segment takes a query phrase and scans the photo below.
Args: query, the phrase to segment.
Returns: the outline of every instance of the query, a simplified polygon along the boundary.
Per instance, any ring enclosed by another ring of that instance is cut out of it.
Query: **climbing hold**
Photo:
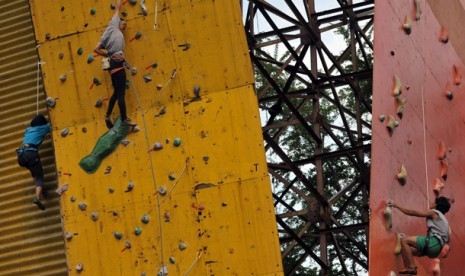
[[[109,193],[114,193],[114,188],[110,186],[108,189]]]
[[[163,149],[163,147],[162,143],[158,142],[155,142],[152,148],[154,152],[155,151]]]
[[[106,166],[104,174],[108,174],[112,172],[111,171],[112,167],[110,166]]]
[[[402,164],[400,172],[397,174],[397,178],[399,182],[402,186],[406,185],[407,179],[407,172],[405,166]]]
[[[444,160],[446,158],[447,154],[447,152],[445,144],[443,141],[440,141],[438,151],[438,160]]]
[[[124,17],[127,17],[128,14],[127,11],[121,11],[121,15]]]
[[[392,115],[389,115],[386,126],[389,132],[389,135],[392,136],[395,130],[398,127],[398,123]]]
[[[138,236],[141,234],[142,230],[142,228],[140,227],[135,227],[134,233],[137,237]]]
[[[198,98],[200,93],[200,85],[199,87],[198,85],[194,87],[193,92],[195,97]]]
[[[388,275],[389,276],[397,276],[395,272],[394,271],[390,271]]]
[[[380,122],[384,122],[386,118],[386,116],[384,115],[380,115],[379,118]]]
[[[68,190],[68,183],[66,183],[61,186],[57,188],[55,192],[59,195],[61,195],[66,191]]]
[[[71,202],[73,202],[77,199],[76,198],[75,196],[71,196],[70,199]]]
[[[96,8],[92,7],[90,11],[90,14],[93,15],[96,13]]]
[[[150,218],[149,217],[147,214],[145,214],[141,217],[141,221],[145,224],[149,223]]]
[[[399,255],[401,253],[402,249],[401,245],[401,241],[404,236],[404,234],[402,233],[397,233],[396,236],[397,236],[396,245],[394,252],[395,255]]]
[[[46,33],[45,38],[47,40],[49,40],[51,37],[50,33]]]
[[[165,187],[161,186],[160,186],[157,191],[160,195],[166,195],[167,191]]]
[[[82,202],[78,204],[78,206],[82,211],[86,210],[87,206],[87,204],[83,202]]]
[[[449,37],[447,29],[443,26],[441,26],[441,30],[439,40],[443,43],[445,44],[448,43],[449,39]]]
[[[93,62],[94,60],[94,56],[91,54],[89,54],[87,59],[87,63],[89,64]]]
[[[452,100],[453,98],[453,93],[449,82],[447,82],[445,89],[445,93],[446,97],[448,100]]]
[[[396,74],[394,77],[394,86],[393,95],[394,97],[398,97],[402,92],[402,84],[400,79]]]
[[[103,103],[102,99],[97,99],[97,100],[94,106],[98,108],[102,106],[103,104]]]
[[[202,204],[201,204],[196,208],[200,211],[203,211],[205,208],[206,207]]]
[[[206,165],[208,163],[209,159],[209,157],[207,156],[203,156],[202,158]]]
[[[436,196],[439,196],[441,192],[444,188],[444,183],[439,180],[441,179],[436,178],[434,183],[433,186],[433,191]]]
[[[168,275],[168,268],[166,266],[162,266],[159,271],[158,270],[157,276],[164,276]]]
[[[132,248],[131,247],[131,243],[128,241],[125,242],[125,247],[128,249]]]
[[[181,242],[179,245],[179,249],[181,250],[185,250],[187,247],[187,245],[186,244]]]
[[[145,5],[146,0],[141,0],[140,6],[142,11],[143,15],[146,16],[148,15],[148,11]]]
[[[134,186],[134,182],[132,181],[130,181],[128,185],[126,190],[125,191],[125,192],[129,192],[133,190]]]
[[[69,131],[69,129],[68,128],[64,128],[61,132],[61,136],[64,137],[66,137],[68,135]]]
[[[137,67],[133,67],[131,71],[132,73],[132,75],[136,75],[137,73]]]
[[[404,20],[403,27],[404,30],[407,35],[410,35],[412,30],[411,21],[411,20],[407,15]]]
[[[173,181],[174,180],[177,178],[172,174],[169,174],[168,176],[169,180]]]
[[[158,91],[159,90],[160,90],[164,87],[160,84],[159,84],[156,86]]]
[[[460,85],[461,83],[461,79],[462,77],[460,72],[457,66],[455,65],[453,65],[454,77],[454,84],[456,85]]]
[[[83,264],[82,263],[78,263],[75,268],[75,269],[77,272],[81,272],[83,269]]]
[[[78,47],[77,53],[78,55],[82,55],[83,53],[83,49],[81,46],[79,49]]]
[[[448,162],[445,160],[441,160],[440,163],[440,173],[441,177],[443,180],[447,180],[448,170]]]
[[[420,4],[420,0],[414,0],[415,6],[415,20],[418,21],[420,20],[421,14],[422,12]]]
[[[72,239],[73,235],[71,232],[67,231],[65,234],[65,237],[68,241]]]
[[[113,11],[115,9],[115,5],[112,3],[111,2],[110,7]]]
[[[66,81],[67,77],[67,76],[66,72],[65,74],[60,75],[59,80],[60,78],[61,83],[62,82]]]
[[[114,231],[114,233],[113,233],[115,238],[119,240],[122,239],[123,236],[122,233],[120,233],[116,231]]]
[[[128,79],[126,82],[125,88],[126,86],[126,89],[129,89],[130,87],[130,82]]]
[[[147,74],[143,76],[144,81],[147,83],[153,80],[151,78],[150,75],[150,74]]]
[[[145,67],[145,70],[147,70],[151,68],[155,68],[159,66],[158,65],[157,62],[153,62],[152,64]]]
[[[58,56],[60,60],[63,59],[64,55],[63,53],[59,53],[59,56]]]
[[[135,5],[137,2],[137,0],[130,0],[128,1],[131,5]]]
[[[90,174],[95,172],[99,167],[103,159],[113,152],[120,143],[126,136],[129,132],[131,128],[130,126],[122,126],[120,117],[118,117],[115,122],[114,127],[103,135],[99,139],[91,154],[88,155],[82,159],[79,163],[80,167],[86,172]]]
[[[173,142],[173,144],[175,147],[179,147],[181,144],[181,139],[179,138],[175,138]]]
[[[174,264],[175,262],[175,258],[174,257],[170,257],[169,260],[171,264]]]
[[[86,133],[87,132],[87,128],[86,127],[82,127],[82,129],[81,129],[83,133]]]
[[[185,44],[181,44],[177,46],[179,47],[183,47],[184,48],[183,51],[185,51],[189,50],[191,45],[189,44],[191,43],[186,42]]]
[[[123,146],[127,146],[130,142],[129,140],[125,139],[120,142]]]
[[[101,84],[100,80],[96,77],[94,77],[93,80],[93,84],[95,84],[97,86],[101,85]]]
[[[138,125],[134,125],[136,126],[133,126],[132,131],[134,133],[138,132],[139,130],[140,132],[140,127]]]
[[[405,105],[407,101],[406,98],[402,98],[398,97],[396,98],[397,108],[397,112],[396,112],[400,119],[402,119]]]
[[[131,42],[135,40],[137,40],[141,38],[142,34],[140,31],[137,31],[133,38],[130,39],[130,43]]]
[[[165,222],[169,222],[170,220],[170,213],[169,212],[165,212],[164,214]]]
[[[224,201],[220,204],[224,207],[228,206],[228,203]]]
[[[91,214],[91,218],[93,221],[97,221],[99,216],[98,213],[99,212],[92,212]]]

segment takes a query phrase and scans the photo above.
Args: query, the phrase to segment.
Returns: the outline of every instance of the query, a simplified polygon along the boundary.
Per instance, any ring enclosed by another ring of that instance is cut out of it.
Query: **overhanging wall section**
[[[465,92],[462,76],[465,71],[462,35],[464,31],[464,8],[459,1],[450,1],[446,4],[438,4],[433,1],[380,1],[375,4],[375,56],[374,65],[372,173],[370,204],[371,209],[370,234],[370,275],[388,275],[389,271],[397,272],[403,268],[401,257],[393,255],[396,242],[396,232],[402,232],[408,235],[426,235],[426,227],[424,219],[409,217],[397,210],[393,210],[393,228],[387,231],[383,213],[388,199],[408,208],[417,209],[427,209],[434,200],[433,186],[438,180],[445,184],[442,195],[457,199],[446,216],[452,228],[451,243],[452,251],[448,258],[440,260],[441,275],[461,275],[463,254],[465,250],[463,238],[465,229],[461,213],[465,205],[459,198],[465,192],[464,179],[464,149],[463,145],[465,113],[463,107],[465,100]],[[427,258],[417,258],[418,275],[431,275],[435,262]],[[401,185],[395,176],[401,171],[402,164],[407,170],[406,185]],[[399,124],[390,136],[388,129],[389,116]],[[404,24],[409,22],[405,18],[411,19],[411,34],[404,32]],[[402,117],[398,116],[400,101],[406,100]],[[402,93],[395,98],[396,84],[402,87]],[[379,119],[382,115],[386,117],[385,122]]]
[[[127,73],[129,82],[126,97],[128,115],[141,131],[130,133],[114,152],[105,159],[95,173],[89,175],[78,166],[79,161],[92,152],[99,138],[108,134],[103,118],[112,92],[110,75],[100,68],[100,57],[94,57],[92,51],[111,17],[110,2],[31,1],[40,57],[47,63],[43,68],[44,81],[48,96],[56,99],[56,105],[51,111],[56,159],[60,186],[67,184],[69,189],[61,196],[64,229],[72,238],[66,241],[67,255],[70,274],[76,273],[75,266],[83,263],[83,273],[90,275],[138,275],[144,272],[151,276],[166,268],[170,274],[181,275],[187,272],[196,275],[231,273],[239,275],[248,274],[273,275],[282,271],[269,181],[263,147],[256,97],[253,90],[253,77],[242,26],[239,5],[236,1],[163,1],[147,4],[148,15],[144,17],[140,6],[127,3],[123,6],[127,21],[125,54],[131,68]],[[164,149],[156,151],[150,150],[155,142],[160,142]],[[104,103],[101,108],[94,106],[99,98]],[[115,106],[113,119],[120,114]],[[64,129],[68,129],[68,136],[60,135]],[[140,38],[134,39],[137,32],[141,34]]]
[[[32,202],[34,195],[34,182],[28,170],[18,166],[15,151],[22,142],[24,131],[38,110],[42,115],[47,113],[44,102],[45,99],[41,83],[37,92],[37,65],[38,59],[31,16],[28,1],[22,0],[9,1],[1,0],[0,5],[0,75],[0,111],[1,129],[0,138],[2,142],[0,149],[0,214],[1,218],[0,229],[0,275],[64,275],[66,271],[66,263],[62,233],[58,199],[51,191],[48,198],[43,201],[48,210],[40,211]],[[44,168],[46,187],[53,191],[56,186],[56,173],[51,140],[49,135],[41,147],[41,158]]]

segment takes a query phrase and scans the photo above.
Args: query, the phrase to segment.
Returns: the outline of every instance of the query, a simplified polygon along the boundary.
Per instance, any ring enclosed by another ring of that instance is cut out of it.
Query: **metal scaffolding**
[[[241,3],[251,58],[255,68],[257,95],[261,111],[263,134],[265,140],[269,172],[272,179],[274,200],[279,232],[283,262],[286,276],[304,272],[324,275],[356,275],[368,270],[368,239],[371,130],[372,63],[373,45],[372,41],[374,6],[374,1],[336,0],[329,1],[309,0],[248,0]]]

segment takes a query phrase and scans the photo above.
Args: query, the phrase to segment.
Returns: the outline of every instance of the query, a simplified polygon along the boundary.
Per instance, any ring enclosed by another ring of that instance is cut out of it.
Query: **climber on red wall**
[[[109,70],[114,90],[109,102],[108,108],[105,117],[105,122],[108,128],[113,128],[113,123],[110,117],[116,101],[118,101],[118,106],[120,110],[122,125],[133,126],[127,116],[125,98],[126,78],[125,65],[124,67],[125,59],[124,54],[125,42],[123,32],[126,28],[126,22],[119,18],[119,14],[121,6],[121,0],[116,0],[114,15],[108,25],[94,49],[94,52],[105,57],[109,57],[109,68],[103,68]],[[103,51],[104,48],[107,51]]]
[[[40,200],[43,194],[44,180],[44,175],[38,149],[47,133],[50,133],[51,127],[43,115],[36,115],[32,120],[29,127],[26,129],[21,146],[16,150],[18,163],[22,167],[27,168],[30,172],[36,183],[35,196],[33,201],[41,210],[45,210],[46,208]]]
[[[450,229],[448,221],[444,215],[450,210],[450,199],[441,196],[436,198],[435,203],[431,209],[423,210],[423,211],[408,209],[395,204],[391,207],[397,208],[406,215],[426,218],[426,224],[428,228],[427,235],[425,236],[409,236],[403,237],[401,241],[402,253],[405,269],[400,271],[399,274],[404,274],[417,275],[417,268],[414,261],[413,256],[426,256],[433,259],[439,256],[444,245],[445,245],[449,242],[450,234]]]

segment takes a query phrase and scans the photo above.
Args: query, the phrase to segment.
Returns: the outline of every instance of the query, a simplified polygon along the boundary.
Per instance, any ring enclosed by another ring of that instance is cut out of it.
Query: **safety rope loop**
[[[182,171],[180,175],[177,179],[169,193],[165,196],[165,200],[163,200],[161,204],[163,204],[169,197],[182,177],[183,177],[184,173],[186,170],[188,166],[189,161],[189,157],[186,158],[185,166]]]
[[[198,249],[200,250],[196,253],[196,257],[195,259],[188,269],[187,270],[183,275],[185,276],[189,274],[189,273],[192,269],[196,263],[201,257],[203,253],[202,249]]]

